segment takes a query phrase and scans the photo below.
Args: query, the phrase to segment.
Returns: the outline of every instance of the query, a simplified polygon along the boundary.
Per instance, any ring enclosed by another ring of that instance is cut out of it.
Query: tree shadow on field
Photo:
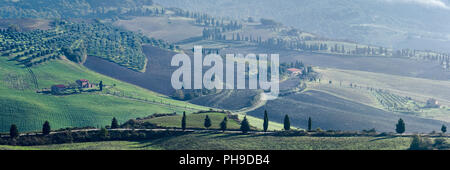
[[[237,139],[242,138],[251,138],[255,137],[264,136],[264,135],[246,134],[240,133],[226,133],[218,136],[212,137],[218,139],[229,138],[233,138]]]
[[[379,141],[380,140],[393,139],[399,137],[397,136],[388,136],[384,137],[378,137],[374,139],[371,139],[370,142]]]
[[[137,141],[140,145],[141,146],[136,146],[133,148],[145,148],[155,146],[159,146],[157,145],[162,144],[168,140],[179,137],[179,136],[183,136],[180,134],[178,135],[168,136],[160,138],[144,140]]]

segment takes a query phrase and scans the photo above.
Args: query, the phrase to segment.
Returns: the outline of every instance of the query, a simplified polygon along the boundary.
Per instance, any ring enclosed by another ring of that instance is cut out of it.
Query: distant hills
[[[165,6],[177,7],[194,11],[206,12],[212,15],[223,16],[245,19],[251,16],[257,18],[267,18],[279,21],[286,25],[297,27],[302,30],[318,34],[326,37],[356,41],[356,42],[398,48],[411,48],[423,50],[427,49],[441,51],[450,52],[450,4],[448,0],[375,0],[371,1],[363,0],[285,0],[281,1],[265,0],[247,0],[245,1],[233,0],[209,1],[199,0],[155,0],[155,2]]]

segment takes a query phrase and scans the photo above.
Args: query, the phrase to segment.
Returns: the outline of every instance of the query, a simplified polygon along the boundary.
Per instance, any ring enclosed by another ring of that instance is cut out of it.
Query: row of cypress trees
[[[245,116],[242,122],[241,121],[241,125],[240,130],[244,133],[248,133],[246,132],[250,131],[250,125],[246,117]],[[228,119],[227,117],[224,117],[223,121],[220,124],[220,128],[222,131],[226,131],[227,127]],[[204,127],[208,129],[209,128],[212,126],[211,120],[207,114],[204,121]],[[184,111],[183,114],[181,123],[181,127],[183,131],[186,130],[186,114]]]
[[[10,136],[11,138],[15,138],[19,137],[20,134],[18,129],[16,125],[14,124],[13,123],[10,127]],[[42,131],[43,135],[49,135],[51,131],[50,123],[47,121],[45,121],[44,125],[43,123]]]
[[[401,117],[396,125],[396,132],[400,134],[404,133],[406,128],[405,129],[406,124]],[[245,116],[241,124],[240,130],[244,133],[246,133],[251,130],[250,124]],[[10,137],[15,138],[19,136],[20,134],[16,125],[12,124],[10,128]],[[51,131],[51,127],[49,122],[45,121],[42,128],[42,134],[45,135],[49,135]],[[268,131],[269,122],[267,110],[265,110],[264,114],[263,131],[266,132]],[[289,130],[291,129],[290,120],[289,116],[285,114],[284,123],[284,130],[288,131]],[[211,120],[207,114],[204,121],[204,127],[208,129],[212,126]],[[227,128],[227,124],[228,120],[225,116],[223,120],[220,124],[220,129],[225,132]],[[181,122],[181,126],[183,131],[186,130],[186,114],[187,113],[183,112],[182,120]],[[111,125],[111,129],[115,129],[119,128],[118,120],[114,117],[112,120]],[[312,131],[312,120],[310,116],[308,119],[308,131]],[[448,132],[447,131],[447,127],[444,125],[442,125],[441,130],[444,133]]]

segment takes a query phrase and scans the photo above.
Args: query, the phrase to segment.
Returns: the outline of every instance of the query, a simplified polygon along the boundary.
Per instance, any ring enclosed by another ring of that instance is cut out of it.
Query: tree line
[[[240,128],[241,132],[245,134],[252,130],[251,126],[246,116],[244,118],[240,123],[241,124]],[[406,125],[403,119],[400,118],[395,126],[395,131],[399,134],[403,134],[406,129]],[[262,132],[268,132],[269,128],[269,118],[267,110],[264,110],[263,123]],[[11,138],[16,138],[20,136],[18,128],[15,124],[10,125],[10,130],[9,134]],[[48,135],[52,132],[51,127],[49,121],[45,121],[42,127],[42,131],[41,131],[43,135]],[[291,131],[291,125],[289,116],[286,114],[283,121],[283,130],[287,131]],[[224,132],[227,130],[228,119],[226,115],[219,125],[220,125],[220,130]],[[121,127],[115,117],[111,121],[111,125],[106,127],[109,129],[117,129]],[[187,118],[186,112],[183,112],[181,123],[181,128],[184,132],[187,128],[186,124]],[[206,114],[204,121],[204,128],[209,129],[212,125],[210,117]],[[307,125],[307,132],[313,132],[312,118],[308,116]],[[441,125],[441,133],[446,133],[447,129],[446,125]],[[322,131],[318,127],[316,131]],[[373,131],[375,130],[370,130]]]

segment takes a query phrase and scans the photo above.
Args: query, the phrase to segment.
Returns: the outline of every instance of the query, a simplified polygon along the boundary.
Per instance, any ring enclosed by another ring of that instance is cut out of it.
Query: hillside
[[[307,121],[310,116],[313,121],[313,128],[319,128],[326,130],[351,130],[355,131],[374,128],[378,131],[387,132],[391,132],[395,131],[395,124],[400,117],[407,122],[406,132],[428,132],[439,130],[443,122],[434,120],[421,118],[408,115],[399,115],[366,105],[341,98],[326,93],[310,90],[297,94],[291,95],[267,102],[267,104],[247,114],[260,118],[263,117],[264,110],[267,110],[269,114],[269,119],[273,121],[282,122],[285,115],[288,114],[291,120],[291,124],[300,128],[307,128]]]
[[[417,0],[401,0],[397,1],[387,0],[376,0],[372,1],[362,0],[341,0],[338,2],[331,0],[322,0],[318,1],[312,0],[285,0],[280,2],[269,0],[249,0],[245,1],[233,0],[212,1],[194,0],[155,0],[156,3],[170,7],[176,7],[189,10],[208,13],[215,16],[219,16],[235,18],[245,20],[249,17],[253,17],[254,19],[265,18],[273,19],[286,25],[295,27],[302,30],[331,38],[351,40],[356,42],[389,47],[403,48],[427,49],[450,52],[449,46],[450,42],[449,35],[450,26],[449,22],[441,22],[447,21],[450,14],[449,6],[450,2],[447,0],[425,1]]]
[[[128,69],[117,64],[103,59],[99,57],[89,56],[84,64],[84,66],[94,71],[114,78],[123,81],[142,87],[155,92],[170,96],[174,94],[175,90],[171,87],[171,77],[172,73],[176,70],[176,67],[170,67],[170,62],[172,58],[176,53],[174,52],[147,45],[143,45],[143,51],[147,58],[148,62],[145,68],[146,72],[138,72]]]
[[[184,102],[172,100],[165,96],[91,71],[84,67],[73,63],[64,59],[42,64],[31,69],[33,74],[25,69],[4,57],[0,57],[0,77],[2,77],[0,84],[0,90],[1,94],[0,99],[1,106],[0,115],[2,117],[0,129],[3,132],[9,130],[9,126],[14,123],[18,125],[20,132],[29,131],[40,130],[44,121],[50,121],[53,129],[70,127],[99,126],[109,125],[112,117],[117,117],[120,123],[132,118],[148,116],[154,113],[167,113],[176,112],[180,113],[184,111],[191,112],[208,109],[207,108],[194,105]],[[39,88],[50,88],[50,86],[57,84],[68,84],[73,83],[79,79],[87,79],[94,83],[103,82],[105,86],[103,91],[84,92],[80,94],[58,96],[36,93],[36,83]],[[34,82],[32,77],[36,77],[37,83]]]

